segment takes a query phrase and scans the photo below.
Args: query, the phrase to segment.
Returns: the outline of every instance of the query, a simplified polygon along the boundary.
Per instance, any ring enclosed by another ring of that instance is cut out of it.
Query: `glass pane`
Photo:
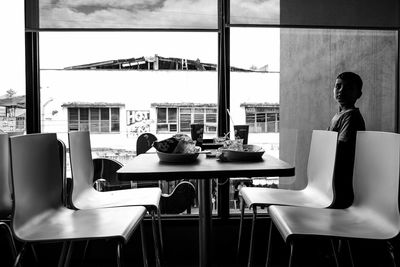
[[[230,0],[230,22],[233,24],[280,24],[280,0]]]
[[[120,121],[119,108],[111,108],[111,132],[119,132],[120,130]]]
[[[157,124],[157,132],[167,132],[168,130],[168,124]]]
[[[380,1],[356,1],[352,2],[346,1],[316,0],[299,1],[287,0],[230,0],[230,22],[233,24],[268,24],[296,26],[310,26],[353,27],[357,28],[362,27],[398,27],[398,1],[394,0]],[[331,12],[334,10],[342,10],[342,12]],[[352,15],[357,13],[357,16]]]
[[[216,110],[218,94],[217,58],[218,48],[218,33],[212,32],[127,32],[64,32],[46,31],[40,33],[40,68],[41,96],[43,100],[53,99],[46,107],[45,111],[49,113],[45,121],[45,130],[56,132],[58,137],[68,144],[68,107],[91,107],[89,115],[91,129],[97,128],[97,131],[91,131],[91,142],[93,157],[103,157],[112,158],[125,164],[136,155],[136,142],[139,135],[145,132],[154,133],[159,141],[170,137],[181,130],[180,118],[187,111],[187,119],[183,124],[183,129],[190,135],[191,109],[198,108],[204,110],[212,107]],[[215,137],[215,132],[205,133],[205,138]],[[191,213],[197,214],[197,205],[193,205]],[[169,189],[175,189],[175,183],[169,183]],[[193,65],[199,68],[192,69]]]
[[[100,109],[101,121],[101,132],[108,132],[110,131],[110,127],[109,112],[110,112],[109,108],[102,108]]]
[[[179,1],[150,1],[146,0],[132,1],[92,1],[88,0],[78,1],[57,1],[39,0],[40,27],[43,28],[194,28],[192,29],[200,28],[213,29],[217,28],[217,0]]]
[[[177,132],[177,124],[170,124],[170,132]]]
[[[157,108],[157,123],[163,123],[167,122],[167,109],[165,108]]]
[[[168,111],[168,122],[170,123],[177,122],[177,109],[175,108],[169,108]]]
[[[24,1],[4,1],[1,8],[5,11],[0,18],[0,30],[2,35],[2,39],[0,53],[0,57],[3,64],[0,64],[0,71],[1,75],[0,82],[0,133],[4,132],[15,133],[26,133],[25,82],[25,48],[24,25]],[[46,120],[48,111],[51,115],[51,110],[42,109],[41,120]],[[49,100],[51,99],[45,99],[45,102]]]
[[[279,106],[280,86],[280,30],[273,28],[231,28],[231,66],[236,67],[236,71],[231,71],[230,75],[231,79],[231,88],[230,111],[233,119],[236,124],[249,124],[249,132],[248,143],[262,146],[269,154],[279,157],[279,133],[271,133],[267,132],[267,126],[265,122],[266,111],[272,107]],[[279,108],[275,108],[270,112],[279,113]]]
[[[75,131],[79,130],[79,113],[77,108],[69,108],[68,111],[68,125],[69,131]]]
[[[191,114],[181,114],[180,117],[180,131],[183,132],[190,132],[191,116]]]
[[[79,130],[82,131],[88,131],[89,129],[89,109],[87,108],[80,108],[79,111]]]
[[[217,121],[217,114],[212,114],[208,113],[207,115],[206,113],[206,122],[209,123],[216,123]]]
[[[199,114],[199,113],[196,114],[195,112],[194,117],[194,123],[204,123],[204,114],[202,113]]]
[[[99,132],[100,130],[100,115],[99,108],[90,108],[90,131],[93,132]]]

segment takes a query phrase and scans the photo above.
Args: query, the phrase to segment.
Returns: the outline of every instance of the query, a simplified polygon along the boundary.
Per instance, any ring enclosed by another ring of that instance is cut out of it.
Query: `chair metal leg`
[[[154,241],[155,252],[156,262],[156,266],[158,267],[160,266],[160,262],[159,247],[157,234],[156,227],[155,217],[154,210],[153,210],[149,213],[151,214],[152,222],[153,237]]]
[[[254,236],[255,224],[257,213],[257,209],[256,205],[253,205],[253,213],[252,220],[250,245],[249,251],[248,262],[247,267],[251,267],[252,263],[253,254],[254,240]]]
[[[89,244],[89,240],[87,240],[86,242],[85,240],[85,245],[82,256],[81,263],[82,264],[83,264],[86,257],[87,252]]]
[[[160,247],[160,252],[161,256],[164,255],[164,246],[162,230],[161,219],[161,213],[159,208],[157,209],[158,225],[159,231]]]
[[[69,242],[63,242],[63,244],[61,252],[59,258],[58,265],[56,266],[60,267],[63,267],[64,265],[65,260],[66,256],[69,246]]]
[[[143,222],[141,222],[140,227],[141,237],[142,249],[143,265],[144,267],[148,267],[147,251],[146,244],[144,229],[144,225]]]
[[[39,261],[38,258],[36,251],[32,243],[30,246],[33,256],[35,262],[37,265]]]
[[[24,243],[20,251],[16,257],[15,256],[15,260],[13,266],[14,267],[20,266],[20,262],[22,259],[23,254],[25,253],[26,243]]]
[[[74,242],[70,241],[68,243],[68,248],[64,263],[65,264],[62,266],[67,267],[69,266],[69,264],[71,258],[73,247],[73,243]]]
[[[118,241],[117,246],[117,267],[122,267],[121,255],[122,251],[122,242],[120,241]]]
[[[351,262],[351,266],[354,267],[354,262],[351,249],[350,245],[350,241],[348,240],[346,240],[347,248],[348,246],[349,257]]]
[[[335,261],[336,267],[339,267],[339,264],[337,254],[335,248],[334,243],[332,239],[330,239],[331,246],[333,253],[333,254]]]
[[[388,241],[386,242],[387,248],[389,253],[394,267],[396,267],[395,254],[394,250],[394,246],[392,245],[390,241]]]
[[[293,258],[294,246],[294,242],[292,241],[290,241],[290,253],[288,266],[291,267],[292,267],[293,263]]]
[[[241,243],[242,234],[243,230],[243,224],[244,216],[245,206],[244,201],[241,201],[240,204],[241,213],[240,214],[239,235],[238,237],[237,252],[237,259],[239,259]]]
[[[273,223],[271,219],[270,222],[270,226],[268,239],[267,248],[267,252],[266,267],[269,267],[271,255],[271,251],[272,247],[271,248],[272,241],[272,237]]]

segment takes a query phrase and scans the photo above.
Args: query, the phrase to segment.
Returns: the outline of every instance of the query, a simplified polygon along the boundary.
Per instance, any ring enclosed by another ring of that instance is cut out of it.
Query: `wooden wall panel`
[[[326,129],[331,119],[337,110],[337,106],[332,94],[336,76],[342,71],[354,71],[362,77],[364,84],[362,97],[356,105],[360,108],[366,122],[367,130],[395,131],[396,125],[396,73],[397,33],[392,31],[341,30],[307,29],[281,29],[281,66],[280,81],[281,129],[280,148],[281,158],[285,159],[292,153],[296,146],[284,136],[287,129],[298,129],[296,160],[296,182],[288,187],[301,188],[306,185],[306,170],[311,130],[316,129]],[[284,178],[281,184],[287,184]]]

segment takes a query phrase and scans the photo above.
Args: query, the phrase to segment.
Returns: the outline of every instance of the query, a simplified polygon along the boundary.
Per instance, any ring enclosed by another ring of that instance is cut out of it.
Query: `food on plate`
[[[170,138],[160,141],[155,141],[153,144],[157,151],[167,153],[181,154],[196,153],[200,151],[200,148],[195,146],[195,143],[188,135],[184,134],[176,134]]]

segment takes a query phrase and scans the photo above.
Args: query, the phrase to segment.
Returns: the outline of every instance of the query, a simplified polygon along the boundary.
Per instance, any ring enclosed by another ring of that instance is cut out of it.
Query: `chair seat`
[[[13,227],[17,237],[25,241],[39,242],[42,241],[50,241],[91,239],[117,237],[122,238],[125,243],[139,224],[147,211],[144,207],[139,206],[135,207],[121,207],[110,209],[74,210],[69,209],[62,207],[44,213],[29,221],[20,227]]]
[[[384,239],[389,239],[394,237],[399,233],[398,228],[398,224],[391,223],[385,220],[378,214],[366,209],[357,208],[339,209],[324,209],[300,207],[274,206],[269,206],[269,212],[275,224],[280,231],[285,241],[292,236],[306,235],[327,236],[333,236],[345,238]]]
[[[243,187],[240,192],[245,202],[252,208],[252,205],[263,206],[267,206],[275,204],[278,205],[301,206],[312,207],[316,207],[323,208],[327,207],[332,203],[332,199],[331,199],[315,190],[306,189],[302,190],[297,190],[275,189],[271,188],[251,187]]]
[[[109,207],[128,206],[144,206],[150,209],[158,209],[161,195],[161,188],[150,188],[128,189],[121,190],[115,191],[111,191],[99,192],[92,188],[90,188],[80,193],[78,198],[73,201],[74,206],[78,209],[92,209]]]

